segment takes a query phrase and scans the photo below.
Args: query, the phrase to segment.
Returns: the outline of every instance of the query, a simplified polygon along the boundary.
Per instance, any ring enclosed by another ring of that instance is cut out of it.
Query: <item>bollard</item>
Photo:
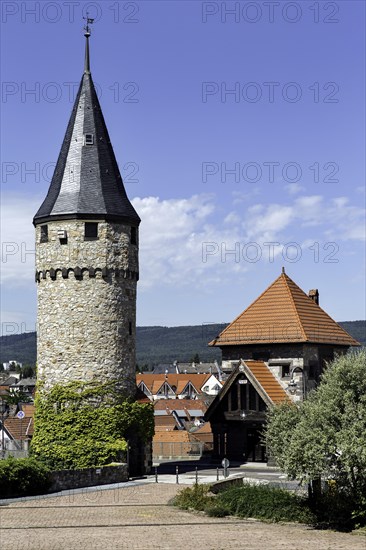
[[[179,484],[179,468],[180,467],[176,466],[176,484]]]
[[[219,481],[219,467],[217,467],[217,469],[216,480]]]
[[[198,467],[196,467],[195,472],[195,477],[196,481],[195,482],[197,486],[198,483]]]
[[[157,467],[155,467],[155,482],[158,483],[158,476]]]

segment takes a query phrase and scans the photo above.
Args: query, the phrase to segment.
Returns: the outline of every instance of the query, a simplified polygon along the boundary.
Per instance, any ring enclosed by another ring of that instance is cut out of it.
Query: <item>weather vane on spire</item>
[[[85,52],[85,56],[84,73],[89,74],[90,74],[90,66],[89,45],[89,38],[91,34],[89,25],[93,24],[94,22],[94,18],[89,18],[89,14],[90,13],[86,12],[86,17],[83,17],[84,20],[86,20],[86,24],[84,27],[85,32],[84,35],[86,38]]]
[[[86,12],[86,17],[84,17],[82,18],[86,21],[86,25],[84,27],[85,32],[85,36],[89,37],[91,33],[90,34],[90,29],[89,25],[94,23],[95,18],[89,18],[89,14],[90,13]]]

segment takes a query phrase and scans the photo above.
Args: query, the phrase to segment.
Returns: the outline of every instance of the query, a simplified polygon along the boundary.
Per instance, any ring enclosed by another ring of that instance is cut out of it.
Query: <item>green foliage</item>
[[[137,437],[146,442],[153,436],[154,422],[152,405],[126,401],[123,396],[115,392],[110,385],[72,383],[64,386],[54,386],[50,392],[38,391],[36,398],[35,431],[31,445],[31,451],[34,456],[39,457],[54,469],[73,469],[104,465],[113,462],[119,462],[126,458],[127,439]]]
[[[312,523],[315,519],[305,499],[286,490],[265,485],[257,485],[243,484],[243,487],[233,487],[219,494],[217,500],[218,505],[228,510],[231,515],[242,517],[252,517],[275,522],[284,521],[308,523]]]
[[[27,378],[33,378],[35,375],[35,368],[29,365],[24,365],[22,368],[21,373],[21,377],[22,379]]]
[[[34,458],[24,458],[16,459],[10,457],[0,461],[0,494],[4,497],[22,496],[39,494],[47,492],[50,485],[49,468]]]
[[[173,502],[174,505],[180,508],[185,510],[192,509],[198,511],[202,511],[206,509],[208,505],[212,503],[215,497],[212,495],[208,495],[210,490],[210,486],[205,484],[194,484],[193,487],[189,487],[182,490],[177,494]]]
[[[364,515],[366,495],[366,349],[339,357],[328,366],[317,389],[298,407],[291,405],[283,405],[273,408],[269,413],[265,437],[271,454],[275,457],[278,464],[291,478],[306,482],[319,478],[326,480],[334,480],[336,491],[331,498],[351,501],[353,508],[353,516],[359,520]]]
[[[2,398],[8,405],[16,405],[19,403],[26,403],[31,402],[31,398],[25,393],[21,390],[14,391],[6,390],[6,391]]]
[[[210,517],[223,517],[229,515],[233,515],[241,517],[251,517],[274,522],[283,521],[310,523],[315,522],[315,516],[311,511],[305,499],[300,497],[285,490],[264,485],[257,485],[243,484],[242,486],[230,488],[215,495],[209,494],[210,486],[206,485],[195,485],[191,488],[184,489],[177,494],[173,504],[183,509],[192,509],[198,511],[205,511]]]

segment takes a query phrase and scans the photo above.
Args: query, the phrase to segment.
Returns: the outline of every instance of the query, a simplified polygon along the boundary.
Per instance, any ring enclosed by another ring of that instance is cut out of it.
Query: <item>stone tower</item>
[[[36,278],[38,293],[38,378],[47,390],[56,384],[65,384],[74,381],[105,383],[110,382],[127,397],[133,397],[135,389],[136,289],[138,278],[138,228],[140,219],[127,197],[90,72],[89,51],[90,26],[86,25],[85,62],[84,71],[53,176],[47,195],[33,220],[36,231]]]

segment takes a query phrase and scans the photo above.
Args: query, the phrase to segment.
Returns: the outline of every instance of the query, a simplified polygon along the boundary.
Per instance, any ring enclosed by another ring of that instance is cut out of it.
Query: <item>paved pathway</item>
[[[169,501],[183,485],[168,483],[155,483],[152,478],[146,482],[105,490],[86,490],[59,496],[40,497],[29,500],[22,500],[0,507],[0,550],[81,550],[85,549],[166,550],[233,550],[366,550],[366,539],[355,535],[313,530],[304,526],[269,524],[247,520],[209,518],[201,514],[188,513],[167,505]]]

